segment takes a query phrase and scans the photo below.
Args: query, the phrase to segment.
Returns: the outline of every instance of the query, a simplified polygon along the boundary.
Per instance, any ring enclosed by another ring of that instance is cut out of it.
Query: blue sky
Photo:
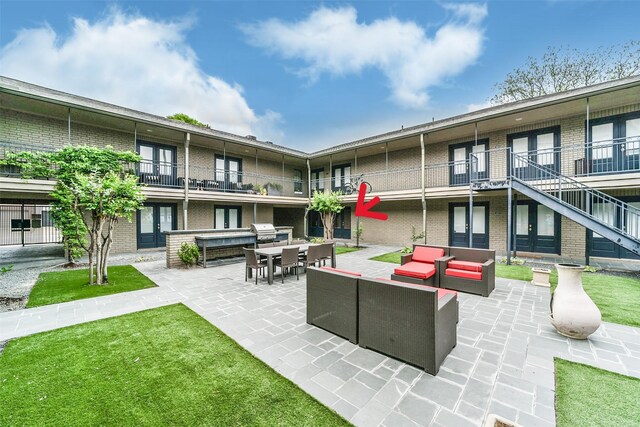
[[[581,49],[623,43],[636,37],[640,2],[554,1],[521,2],[509,1],[479,3],[410,1],[324,2],[296,1],[118,1],[0,1],[0,74],[156,114],[185,112],[217,128],[240,134],[253,134],[262,139],[308,151],[465,112],[486,103],[494,85],[529,56],[540,56],[549,45],[564,45]]]

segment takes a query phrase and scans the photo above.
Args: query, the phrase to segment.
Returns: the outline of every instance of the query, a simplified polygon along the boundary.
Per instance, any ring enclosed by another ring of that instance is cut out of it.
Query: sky
[[[60,1],[0,0],[0,75],[158,115],[186,113],[216,129],[266,140],[304,151],[311,151],[486,107],[496,85],[513,69],[524,64],[528,56],[540,57],[549,45],[584,49],[620,44],[638,38],[637,25],[640,2],[584,1],[489,1],[485,2],[373,1],[314,2],[310,1]]]

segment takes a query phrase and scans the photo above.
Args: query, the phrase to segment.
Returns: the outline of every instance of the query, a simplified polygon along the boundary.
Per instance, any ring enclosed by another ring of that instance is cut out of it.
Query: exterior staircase
[[[616,198],[594,189],[572,178],[565,176],[555,169],[532,161],[528,155],[511,153],[511,160],[508,169],[512,188],[532,199],[542,204],[633,253],[640,256],[640,210]],[[611,224],[603,219],[608,215],[612,218],[622,218],[620,227]]]

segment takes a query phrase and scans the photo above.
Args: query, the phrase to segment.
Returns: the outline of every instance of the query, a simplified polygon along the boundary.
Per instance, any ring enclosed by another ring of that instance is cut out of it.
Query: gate
[[[0,246],[5,245],[26,245],[48,243],[60,243],[62,240],[61,232],[54,226],[51,214],[51,206],[42,204],[16,203],[18,204],[0,204]]]

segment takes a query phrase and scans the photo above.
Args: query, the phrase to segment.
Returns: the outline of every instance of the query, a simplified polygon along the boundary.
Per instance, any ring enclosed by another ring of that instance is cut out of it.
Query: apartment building
[[[375,209],[389,214],[387,222],[361,218],[363,242],[400,246],[411,243],[412,228],[429,243],[494,248],[503,255],[509,246],[519,253],[560,255],[580,259],[587,257],[637,258],[640,232],[640,76],[508,104],[382,134],[311,153],[307,153],[256,139],[199,127],[6,78],[0,78],[0,155],[13,149],[52,150],[68,144],[110,145],[118,149],[136,150],[143,158],[137,170],[149,201],[131,224],[118,224],[117,246],[122,252],[164,245],[162,231],[170,229],[242,228],[255,221],[294,226],[294,236],[320,236],[323,228],[316,214],[304,214],[309,195],[315,190],[336,189],[346,190],[345,209],[336,220],[336,238],[355,239],[355,189],[362,180],[370,184],[372,193],[383,200]],[[54,183],[44,180],[22,181],[13,170],[0,171],[0,209],[21,204],[46,207],[46,198]],[[0,244],[9,242],[13,227],[0,227]]]

